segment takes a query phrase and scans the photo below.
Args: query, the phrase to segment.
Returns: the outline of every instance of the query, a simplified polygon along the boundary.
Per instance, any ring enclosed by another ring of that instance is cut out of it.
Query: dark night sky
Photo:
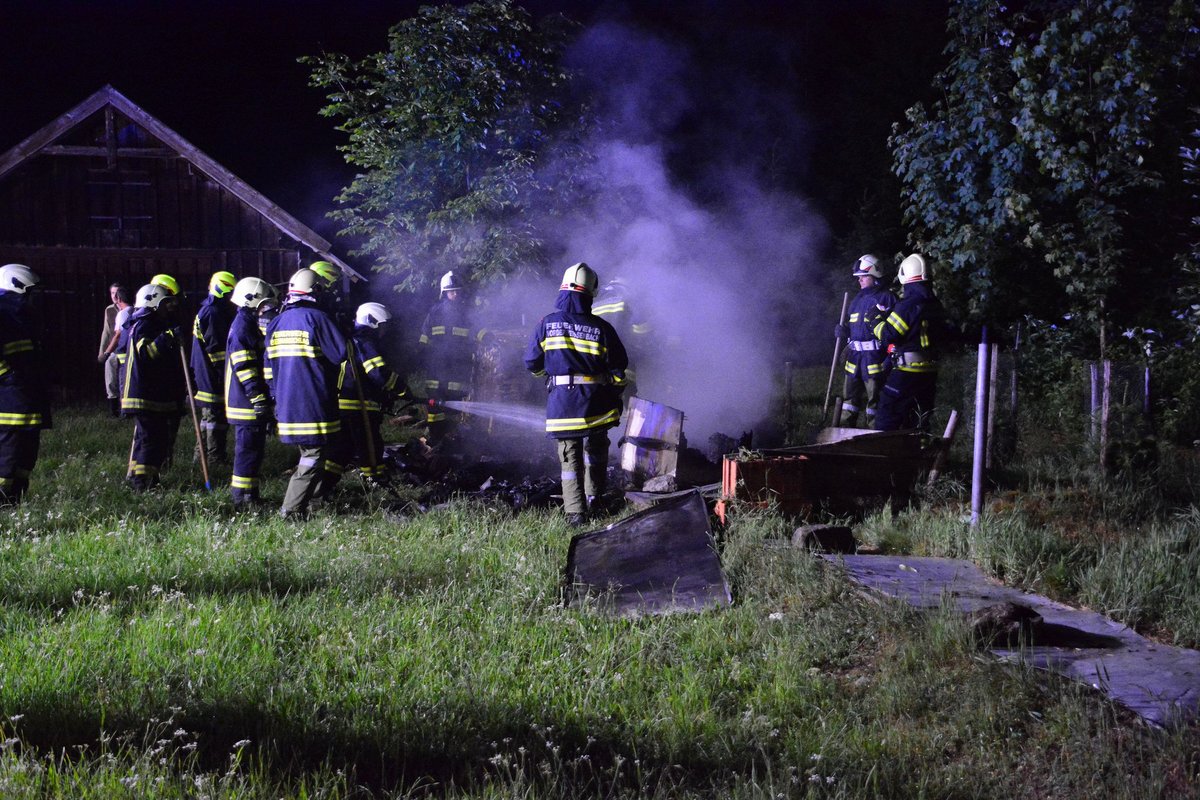
[[[191,2],[136,0],[0,0],[5,45],[0,51],[0,151],[4,151],[108,83],[288,210],[331,239],[333,230],[321,219],[331,196],[350,174],[334,148],[342,139],[318,113],[322,93],[307,86],[307,69],[295,59],[328,50],[359,57],[383,49],[388,26],[416,11],[418,2],[371,0],[198,0]],[[536,14],[559,10],[584,23],[607,19],[631,20],[694,50],[704,67],[704,80],[718,91],[723,74],[748,75],[790,98],[807,121],[812,135],[795,145],[791,166],[799,188],[834,210],[860,190],[850,181],[833,186],[856,146],[867,162],[880,162],[881,139],[906,106],[928,93],[928,78],[937,67],[946,7],[944,0],[778,0],[643,2],[533,0],[524,4]]]

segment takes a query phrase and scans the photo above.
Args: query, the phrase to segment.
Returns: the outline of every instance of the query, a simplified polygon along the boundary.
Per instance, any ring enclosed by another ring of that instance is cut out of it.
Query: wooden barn
[[[193,307],[204,297],[211,273],[227,269],[240,278],[256,274],[275,284],[285,283],[293,271],[321,258],[338,264],[353,281],[363,277],[331,253],[328,242],[108,85],[0,156],[0,263],[23,263],[34,269],[42,279],[38,301],[45,345],[60,383],[55,387],[59,402],[85,402],[103,398],[101,370],[95,360],[109,285],[120,281],[133,292],[159,272],[174,276]]]

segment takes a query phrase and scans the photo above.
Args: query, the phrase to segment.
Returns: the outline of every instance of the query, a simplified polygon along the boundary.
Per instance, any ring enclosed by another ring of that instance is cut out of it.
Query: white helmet
[[[266,300],[276,297],[276,290],[271,284],[259,277],[247,277],[238,281],[233,289],[232,301],[236,306],[245,308],[256,309]]]
[[[173,297],[168,288],[160,284],[152,284],[143,285],[138,291],[136,295],[135,308],[144,308],[155,309],[159,308],[163,301],[169,298]]]
[[[324,279],[316,272],[307,268],[302,268],[292,275],[289,281],[288,292],[296,294],[313,295],[320,293],[325,285]]]
[[[463,288],[462,283],[454,271],[448,271],[440,278],[440,292],[443,293],[453,290],[460,290]]]
[[[930,279],[931,275],[925,260],[921,255],[915,253],[908,256],[901,262],[898,273],[898,279],[901,284],[926,281]]]
[[[858,258],[854,265],[853,274],[854,277],[861,277],[868,276],[879,279],[883,276],[879,269],[877,257],[871,254],[864,254]]]
[[[594,297],[599,283],[597,273],[584,262],[580,262],[567,268],[563,275],[560,291],[566,290],[584,293]]]
[[[39,277],[28,266],[12,263],[0,267],[0,290],[23,294],[31,287],[37,285],[40,281]]]
[[[388,322],[392,317],[391,312],[382,304],[375,302],[369,302],[361,305],[356,309],[355,321],[357,325],[373,328],[377,328],[382,324]]]

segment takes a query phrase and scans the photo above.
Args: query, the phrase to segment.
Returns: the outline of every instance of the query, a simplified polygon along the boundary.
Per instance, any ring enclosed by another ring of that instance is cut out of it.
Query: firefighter
[[[208,295],[201,304],[193,321],[190,365],[194,379],[195,401],[200,409],[202,442],[197,442],[197,449],[203,445],[209,463],[221,463],[227,460],[226,450],[227,426],[224,393],[224,377],[227,340],[236,309],[230,298],[237,281],[229,271],[218,271],[210,278]]]
[[[419,343],[424,359],[426,375],[426,391],[429,401],[427,412],[428,434],[427,442],[431,445],[440,444],[450,435],[456,424],[458,414],[442,405],[446,401],[462,400],[469,394],[476,346],[486,335],[486,330],[473,331],[470,319],[470,308],[463,296],[463,285],[456,272],[450,270],[441,277],[439,300],[428,313],[422,326]]]
[[[7,264],[0,268],[0,506],[16,506],[28,489],[29,479],[39,454],[41,430],[51,428],[51,415],[43,371],[43,356],[40,344],[34,332],[34,321],[30,313],[28,291],[40,282],[38,277],[29,267],[19,264]]]
[[[268,326],[266,334],[266,354],[274,400],[278,434],[281,441],[299,447],[299,463],[288,484],[280,515],[286,518],[305,516],[311,501],[324,499],[336,484],[344,468],[345,452],[338,409],[338,386],[342,364],[346,359],[346,339],[320,301],[325,285],[316,272],[306,268],[298,271],[290,278],[287,298],[280,313]]]
[[[231,483],[231,493],[235,510],[256,509],[262,502],[260,495],[260,476],[268,430],[273,419],[272,406],[264,369],[264,334],[259,325],[261,312],[276,298],[276,289],[259,277],[247,277],[237,282],[232,292],[232,302],[237,310],[227,335],[224,387],[224,402],[229,423],[234,429],[234,456]]]
[[[838,338],[847,340],[845,351],[845,376],[841,420],[840,424],[846,427],[856,427],[860,411],[865,411],[866,428],[873,427],[880,391],[885,380],[888,365],[886,354],[875,337],[874,329],[895,306],[895,296],[880,285],[882,276],[875,255],[865,254],[856,261],[852,274],[858,281],[860,290],[849,307],[848,324],[839,324],[834,331]]]
[[[887,317],[875,326],[875,335],[893,363],[880,396],[875,423],[877,430],[894,430],[912,428],[928,431],[934,406],[938,368],[938,347],[945,330],[944,311],[930,284],[931,272],[923,256],[914,253],[905,258],[899,268],[898,279],[902,286],[902,296]]]
[[[357,307],[352,342],[352,360],[348,360],[343,376],[339,400],[342,428],[348,434],[349,444],[361,475],[369,481],[383,482],[386,470],[382,457],[381,423],[383,410],[411,401],[404,380],[385,362],[378,345],[393,314],[381,303],[369,302]]]
[[[183,339],[183,331],[178,321],[177,298],[160,285],[148,284],[139,289],[135,298],[135,309],[127,325],[125,372],[121,406],[123,415],[133,417],[135,421],[134,444],[126,483],[135,491],[144,492],[157,485],[162,468],[169,458],[173,441],[172,430],[177,427],[181,414],[181,401],[186,391],[179,354]]]
[[[644,359],[650,351],[650,336],[652,329],[648,319],[636,313],[630,298],[632,293],[629,287],[619,276],[603,284],[596,294],[591,312],[612,324],[625,346],[630,359],[630,365],[626,372],[626,387],[624,395],[626,404],[636,394],[637,388],[634,368],[642,368]]]
[[[578,263],[566,269],[555,304],[556,311],[543,318],[531,335],[525,354],[525,365],[536,377],[546,376],[548,392],[546,419],[546,436],[556,440],[561,472],[564,511],[571,526],[583,525],[591,504],[594,513],[596,502],[605,492],[609,439],[606,431],[619,423],[628,357],[614,326],[592,313],[593,297],[599,282],[596,273],[585,263]]]

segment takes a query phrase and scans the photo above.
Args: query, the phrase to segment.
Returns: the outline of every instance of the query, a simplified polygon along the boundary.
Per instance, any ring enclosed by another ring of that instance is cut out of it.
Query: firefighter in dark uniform
[[[43,370],[43,356],[28,307],[28,290],[39,283],[39,278],[29,267],[18,264],[7,264],[0,268],[0,506],[17,505],[28,489],[30,476],[39,454],[41,430],[51,428],[51,417]]]
[[[888,365],[885,352],[875,337],[874,330],[893,308],[896,301],[894,296],[880,285],[881,275],[876,256],[867,254],[860,257],[854,265],[853,276],[858,279],[860,291],[850,304],[847,325],[840,324],[835,331],[836,336],[847,340],[845,351],[845,376],[840,424],[846,427],[856,427],[860,411],[865,411],[866,427],[873,427],[879,394],[885,380]]]
[[[265,357],[264,333],[260,326],[260,310],[276,298],[276,289],[258,276],[239,280],[232,291],[232,303],[237,309],[226,340],[226,360],[224,372],[224,402],[229,423],[234,429],[234,456],[231,483],[231,493],[235,509],[254,509],[262,503],[260,495],[260,475],[268,432],[273,416],[264,365]]]
[[[134,443],[127,482],[134,491],[143,492],[157,485],[161,471],[171,454],[172,432],[181,417],[181,404],[186,392],[181,360],[179,355],[183,340],[183,332],[178,319],[177,298],[160,285],[148,284],[138,290],[135,300],[135,309],[128,323],[124,381],[121,402],[122,414],[135,419]]]
[[[279,439],[286,444],[296,445],[300,452],[299,463],[289,482],[280,513],[283,517],[304,516],[312,500],[326,497],[339,480],[345,464],[345,450],[338,408],[339,379],[347,348],[345,338],[339,330],[333,317],[321,301],[324,283],[316,273],[306,268],[295,273],[290,280],[287,298],[280,313],[268,326],[266,334],[266,355],[271,381]]]
[[[598,284],[597,274],[585,263],[580,263],[567,268],[555,303],[556,311],[543,318],[531,335],[525,355],[525,365],[536,377],[546,376],[548,391],[546,422],[547,436],[556,440],[560,464],[564,510],[571,526],[583,525],[590,505],[605,492],[609,439],[606,431],[619,423],[628,357],[614,326],[592,313],[592,300]]]
[[[618,277],[604,283],[597,292],[592,305],[592,313],[610,323],[617,332],[625,346],[631,363],[626,371],[626,385],[623,399],[627,403],[637,393],[637,381],[635,369],[642,369],[644,360],[650,352],[651,324],[637,310],[631,300],[632,293],[629,286]]]
[[[383,482],[386,471],[382,456],[381,426],[383,409],[410,400],[405,382],[386,362],[380,351],[379,343],[386,325],[392,318],[390,311],[380,303],[368,302],[357,307],[352,338],[352,361],[348,359],[343,375],[338,404],[344,430],[348,436],[350,448],[361,475],[371,481]]]
[[[938,371],[938,346],[946,328],[943,307],[931,289],[929,268],[921,254],[911,254],[900,264],[898,278],[902,286],[902,296],[885,319],[876,325],[875,335],[893,363],[880,397],[875,423],[876,429],[885,431],[912,428],[928,431],[934,406]]]
[[[440,299],[429,312],[422,326],[419,341],[426,372],[426,392],[429,402],[427,411],[428,443],[433,446],[443,441],[455,427],[459,414],[441,404],[445,401],[462,400],[469,394],[472,377],[476,347],[486,334],[485,330],[474,331],[470,320],[470,307],[463,297],[463,285],[455,272],[449,271],[440,279]]]
[[[234,275],[227,271],[219,271],[211,276],[208,295],[201,304],[193,322],[190,364],[194,380],[195,400],[201,411],[200,429],[207,458],[210,463],[227,461],[226,439],[228,435],[224,395],[224,376],[227,339],[236,309],[230,299],[236,283]]]

